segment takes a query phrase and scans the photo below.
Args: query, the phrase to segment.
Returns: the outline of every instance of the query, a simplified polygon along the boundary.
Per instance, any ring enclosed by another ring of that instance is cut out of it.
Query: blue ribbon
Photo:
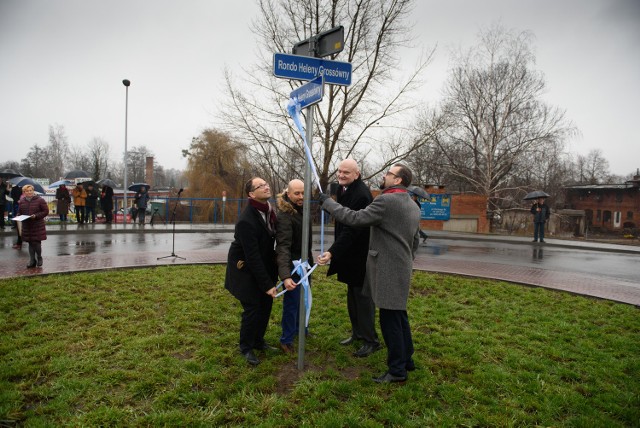
[[[302,262],[302,260],[293,261],[294,267],[291,274],[297,274],[300,278],[296,285],[302,284],[304,292],[306,314],[305,327],[308,327],[309,323],[310,313],[312,305],[312,297],[311,288],[309,282],[309,277],[318,265],[316,263],[312,268],[308,262]],[[281,296],[289,290],[284,289],[284,290],[276,294],[276,298]],[[276,287],[277,290],[282,287],[284,283],[282,280]]]
[[[296,96],[289,99],[287,106],[287,110],[302,137],[304,145],[305,152],[307,156],[307,160],[313,173],[315,181],[320,193],[323,193],[319,178],[310,149],[308,145],[305,130],[302,124],[301,115],[301,106]],[[324,210],[321,210],[321,241],[320,254],[324,254],[324,237],[325,215]]]

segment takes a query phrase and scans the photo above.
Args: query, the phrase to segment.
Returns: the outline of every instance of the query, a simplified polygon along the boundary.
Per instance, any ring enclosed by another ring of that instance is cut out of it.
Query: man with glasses
[[[412,172],[403,164],[394,164],[384,176],[381,184],[382,194],[363,210],[354,211],[342,206],[324,194],[319,195],[322,208],[332,214],[336,220],[351,226],[369,226],[371,230],[364,288],[364,292],[372,297],[375,304],[379,309],[380,326],[387,349],[387,359],[388,371],[373,380],[378,383],[399,382],[407,381],[407,372],[416,369],[412,356],[414,351],[407,311],[407,304],[415,254],[419,244],[419,232],[420,210],[410,198],[407,189],[412,179]]]
[[[363,288],[369,244],[369,227],[355,227],[336,220],[334,234],[334,242],[328,250],[317,258],[318,264],[323,265],[331,262],[327,275],[336,274],[339,281],[347,284],[347,307],[351,325],[351,335],[340,343],[345,346],[361,340],[362,345],[353,355],[357,357],[365,357],[382,348],[375,329],[375,306],[370,296],[363,292]],[[360,171],[356,162],[352,159],[345,159],[339,164],[337,175],[339,186],[336,195],[337,202],[343,206],[355,211],[366,208],[373,200],[371,192],[361,179]]]
[[[239,347],[241,353],[249,364],[256,365],[260,363],[253,350],[277,350],[265,342],[264,338],[270,317],[273,301],[276,295],[277,268],[275,250],[276,214],[269,201],[271,194],[270,186],[262,178],[254,177],[245,184],[245,192],[248,197],[248,204],[241,214],[235,226],[234,239],[229,249],[225,281],[225,287],[233,296],[239,300],[243,308],[241,322]]]

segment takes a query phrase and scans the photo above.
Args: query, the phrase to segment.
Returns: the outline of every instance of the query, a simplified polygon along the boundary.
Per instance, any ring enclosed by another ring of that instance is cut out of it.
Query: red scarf
[[[397,193],[407,193],[407,189],[405,188],[394,187],[391,187],[382,191],[383,194]]]
[[[266,215],[267,220],[266,224],[268,229],[272,236],[275,235],[277,217],[275,212],[269,203],[262,203],[254,199],[248,198],[249,202],[250,206],[251,206],[259,211],[264,212]]]

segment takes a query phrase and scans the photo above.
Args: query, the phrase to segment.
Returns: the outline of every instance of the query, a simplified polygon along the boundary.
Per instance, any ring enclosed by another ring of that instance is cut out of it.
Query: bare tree
[[[50,164],[48,161],[47,149],[36,144],[34,144],[29,150],[26,156],[21,161],[19,171],[25,176],[37,178],[53,178],[48,176],[48,172],[50,168]]]
[[[599,184],[607,182],[610,178],[609,163],[600,149],[593,149],[585,156],[578,154],[575,165],[575,174],[579,183],[584,184]]]
[[[106,177],[110,166],[110,146],[106,141],[99,137],[95,137],[90,142],[87,148],[87,155],[91,164],[89,171],[93,179],[97,181]]]
[[[242,89],[236,85],[230,73],[226,75],[228,96],[222,115],[225,129],[248,143],[253,162],[281,183],[291,170],[300,170],[305,161],[301,140],[286,112],[285,106],[290,92],[299,83],[272,77],[272,53],[277,52],[289,52],[294,44],[320,32],[341,25],[345,26],[345,47],[338,60],[351,62],[353,69],[351,87],[325,85],[325,97],[316,110],[314,133],[313,157],[324,189],[334,172],[338,160],[348,157],[367,159],[372,166],[372,156],[380,158],[369,173],[376,174],[389,164],[408,157],[423,141],[408,136],[402,126],[414,106],[407,95],[420,83],[419,78],[429,62],[431,54],[425,55],[408,74],[399,69],[398,56],[401,48],[410,46],[411,26],[408,21],[414,0],[317,0],[301,2],[296,0],[258,0],[261,15],[252,27],[259,40],[261,58],[254,68],[245,70]],[[384,146],[380,142],[380,124],[395,132],[395,139],[386,138]],[[382,146],[389,150],[382,154]]]
[[[541,99],[545,89],[545,77],[533,68],[535,60],[531,45],[532,35],[527,32],[515,33],[497,25],[480,33],[480,43],[465,53],[457,53],[454,67],[444,91],[444,99],[439,118],[444,126],[425,138],[438,149],[437,154],[445,159],[450,174],[469,184],[471,190],[489,198],[488,211],[499,207],[500,192],[510,189],[514,184],[513,175],[527,175],[541,178],[538,159],[554,155],[560,150],[565,139],[575,131],[572,125],[566,121],[564,112],[545,104]],[[433,118],[425,121],[426,133],[434,131]]]
[[[149,157],[154,157],[154,153],[144,145],[134,147],[127,152],[127,158],[128,168],[127,173],[129,184],[143,182],[145,182],[146,158]]]
[[[63,126],[57,124],[49,126],[49,136],[47,148],[47,154],[49,165],[49,171],[47,171],[49,178],[56,180],[62,177],[64,173],[65,163],[67,159],[69,151],[69,144]]]

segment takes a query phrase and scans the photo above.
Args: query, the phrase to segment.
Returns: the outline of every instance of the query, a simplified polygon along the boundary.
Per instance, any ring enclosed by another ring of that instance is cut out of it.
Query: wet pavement
[[[429,231],[430,237],[426,245],[420,247],[414,265],[414,269],[475,277],[496,279],[559,290],[640,306],[640,246],[634,246],[567,240],[549,239],[543,244],[529,242],[531,238]],[[9,227],[0,233],[0,278],[110,269],[168,265],[225,263],[228,247],[233,238],[233,225],[176,225],[174,235],[172,225],[82,225],[70,224],[65,226],[47,225],[48,239],[43,244],[43,267],[27,269],[28,255],[28,244],[24,244],[21,250],[11,249],[16,237]],[[314,255],[320,251],[320,237],[314,228]],[[332,230],[328,228],[325,247],[332,241]]]

